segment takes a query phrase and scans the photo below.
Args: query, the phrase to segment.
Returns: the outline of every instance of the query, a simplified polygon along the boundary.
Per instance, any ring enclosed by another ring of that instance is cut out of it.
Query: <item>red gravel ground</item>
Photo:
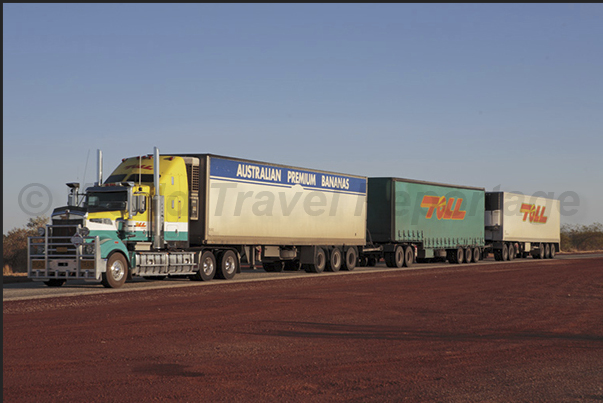
[[[10,302],[4,302],[3,402],[43,402],[224,401],[325,401],[560,402],[603,401],[603,258],[576,260],[530,261],[484,266],[476,265],[415,271],[398,271],[340,276],[315,276],[299,279],[195,287]]]

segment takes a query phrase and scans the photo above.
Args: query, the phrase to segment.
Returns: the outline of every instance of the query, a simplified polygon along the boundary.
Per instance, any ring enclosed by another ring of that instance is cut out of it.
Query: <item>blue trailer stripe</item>
[[[367,179],[344,175],[316,172],[300,169],[296,169],[223,159],[215,157],[211,159],[210,172],[210,177],[240,182],[257,183],[274,186],[285,186],[290,187],[299,185],[306,189],[365,195],[367,188]]]

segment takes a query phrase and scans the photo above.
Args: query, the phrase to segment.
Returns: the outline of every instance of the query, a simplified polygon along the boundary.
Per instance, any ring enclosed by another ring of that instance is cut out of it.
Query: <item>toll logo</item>
[[[422,200],[421,205],[422,208],[427,208],[426,219],[431,219],[435,211],[438,220],[444,219],[445,220],[463,220],[467,212],[460,209],[463,201],[462,197],[455,200],[454,196],[447,199],[445,196],[440,196],[442,197],[425,195]]]
[[[530,223],[541,223],[543,224],[547,222],[548,217],[544,216],[545,211],[546,207],[544,206],[537,206],[534,204],[530,204],[522,203],[520,211],[522,214],[524,212],[523,221],[529,220]]]

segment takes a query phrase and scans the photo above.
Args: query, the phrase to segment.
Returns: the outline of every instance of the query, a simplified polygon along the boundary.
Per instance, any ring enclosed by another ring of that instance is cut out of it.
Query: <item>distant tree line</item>
[[[561,228],[561,250],[569,252],[584,251],[603,250],[603,224],[599,223],[595,223],[590,225],[577,225],[564,224]]]
[[[43,215],[35,218],[30,218],[25,227],[19,228],[14,228],[7,233],[9,234],[3,234],[3,274],[9,274],[17,272],[27,272],[27,238],[30,236],[37,236],[39,227],[45,226],[49,219]]]

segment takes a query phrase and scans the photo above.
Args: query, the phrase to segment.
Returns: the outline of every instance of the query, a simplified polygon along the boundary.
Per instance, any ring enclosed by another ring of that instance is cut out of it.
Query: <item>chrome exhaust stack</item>
[[[102,160],[102,151],[99,149],[97,149],[97,181],[96,186],[98,186],[102,185],[103,180],[102,175],[103,177]]]
[[[160,194],[160,157],[159,150],[156,146],[154,149],[154,182],[155,194],[153,198],[153,230],[154,234],[153,245],[154,249],[162,249],[164,245],[164,234],[163,230],[164,224],[164,196]]]

